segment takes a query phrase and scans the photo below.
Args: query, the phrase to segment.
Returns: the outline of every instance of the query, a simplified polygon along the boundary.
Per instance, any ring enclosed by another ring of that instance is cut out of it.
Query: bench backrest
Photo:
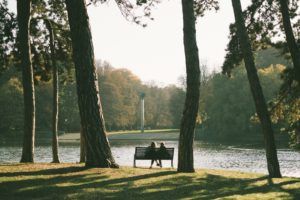
[[[135,159],[150,159],[146,157],[146,152],[148,147],[136,147],[135,150]],[[167,152],[169,156],[161,158],[162,159],[166,159],[171,160],[169,159],[173,160],[174,152],[174,148],[166,148]],[[156,147],[155,150],[157,153],[159,149],[159,147]]]

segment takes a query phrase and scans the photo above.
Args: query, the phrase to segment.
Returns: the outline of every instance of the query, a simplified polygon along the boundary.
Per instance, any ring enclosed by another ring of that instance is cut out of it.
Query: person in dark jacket
[[[160,147],[157,153],[159,160],[159,166],[162,167],[162,161],[160,160],[165,159],[170,157],[170,156],[165,146],[165,144],[166,143],[162,142],[160,143]]]
[[[151,163],[150,168],[152,168],[152,166],[154,162],[154,160],[157,164],[158,167],[159,165],[159,164],[156,158],[157,158],[156,146],[157,146],[155,142],[151,142],[151,145],[147,147],[145,154],[145,157],[149,158],[150,160],[151,158]]]

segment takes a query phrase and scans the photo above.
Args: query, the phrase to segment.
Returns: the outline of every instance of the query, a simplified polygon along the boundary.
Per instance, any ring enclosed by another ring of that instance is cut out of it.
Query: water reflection
[[[233,146],[228,146],[216,144],[199,142],[195,142],[194,154],[195,168],[223,169],[243,171],[246,172],[257,172],[267,174],[267,168],[266,164],[265,151],[262,149],[237,148]],[[151,141],[127,140],[112,140],[111,143],[112,151],[118,164],[125,166],[133,166],[133,156],[136,146],[148,146]],[[300,177],[300,153],[289,149],[278,149],[278,156],[282,173],[285,176],[289,176]],[[59,151],[61,161],[66,162],[79,162],[79,144],[74,144],[62,145],[61,143]],[[17,146],[2,146],[0,148],[0,162],[18,162],[21,156],[21,147]],[[43,146],[37,146],[35,152],[35,162],[52,162],[51,153],[51,145],[45,145]],[[178,143],[177,141],[166,141],[166,147],[175,147],[174,162],[174,166],[176,166],[178,153],[177,149]],[[150,161],[137,161],[137,166],[143,167],[147,167],[150,165]],[[163,161],[163,167],[170,167],[171,165],[170,161]]]

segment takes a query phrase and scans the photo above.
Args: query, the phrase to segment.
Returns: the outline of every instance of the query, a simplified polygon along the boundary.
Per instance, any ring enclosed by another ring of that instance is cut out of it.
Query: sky
[[[109,62],[115,67],[128,68],[145,82],[152,80],[161,85],[172,84],[178,83],[178,78],[185,74],[185,62],[183,40],[183,26],[181,5],[180,0],[174,0],[170,1],[165,1],[156,6],[152,13],[154,21],[150,22],[145,29],[125,20],[118,9],[113,2],[95,7],[89,6],[88,10],[89,14],[93,37],[96,58],[105,60]],[[231,4],[229,0],[221,0],[221,10],[218,12],[212,11],[202,18],[198,18],[196,26],[197,28],[197,40],[199,52],[200,62],[207,65],[209,71],[216,70],[220,70],[225,53],[225,49],[228,41],[229,30],[228,26],[233,20]]]
[[[88,5],[88,11],[92,33],[95,55],[96,59],[108,61],[114,68],[127,68],[140,78],[145,83],[155,81],[158,85],[163,86],[170,84],[178,84],[178,77],[185,75],[185,63],[183,41],[183,28],[181,4],[181,0],[168,0],[161,3],[151,10],[154,20],[148,23],[148,27],[144,28],[126,20],[122,15],[114,1],[96,6]],[[224,59],[226,46],[228,41],[229,31],[229,24],[233,22],[234,18],[230,0],[220,0],[220,10],[217,12],[213,11],[207,12],[205,16],[197,19],[196,29],[197,33],[197,41],[199,52],[200,63],[206,65],[209,71],[215,70],[220,71],[222,63]],[[10,1],[11,7],[15,10],[15,1]],[[242,0],[244,7],[250,0]]]

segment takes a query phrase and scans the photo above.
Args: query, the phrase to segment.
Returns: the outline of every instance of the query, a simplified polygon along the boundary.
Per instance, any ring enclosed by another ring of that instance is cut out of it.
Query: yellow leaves
[[[16,77],[12,77],[8,82],[8,85],[14,87],[18,92],[22,92],[23,90],[22,84],[20,80]]]
[[[273,64],[268,67],[264,68],[260,68],[258,71],[260,74],[266,76],[271,74],[274,73],[278,74],[282,72],[286,67],[286,66],[280,64],[276,64],[275,67]]]

